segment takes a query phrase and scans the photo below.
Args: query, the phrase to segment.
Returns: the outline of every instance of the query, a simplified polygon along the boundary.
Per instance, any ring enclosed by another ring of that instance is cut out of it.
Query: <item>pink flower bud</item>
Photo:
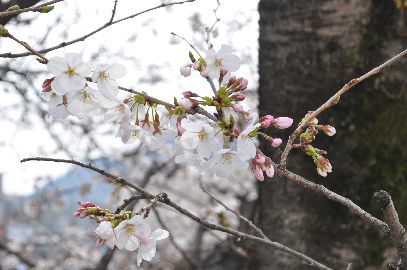
[[[231,87],[236,81],[236,77],[234,76],[232,76],[229,80],[228,85],[227,83],[227,88]]]
[[[272,178],[274,175],[275,170],[274,169],[273,165],[269,164],[270,165],[266,166],[265,170],[266,174],[269,178]]]
[[[287,128],[291,126],[294,120],[288,117],[279,117],[275,119],[276,121],[274,125],[275,127],[279,129],[283,129]]]
[[[244,111],[243,106],[239,104],[233,103],[231,106],[233,110],[234,111],[240,113]]]
[[[199,61],[195,61],[192,66],[194,70],[199,70],[200,69],[200,65]]]
[[[96,207],[96,205],[94,203],[90,202],[81,202],[79,203],[81,207],[85,208],[90,207]]]
[[[282,141],[282,139],[278,138],[274,138],[271,144],[273,148],[274,147],[277,147],[281,145]]]
[[[255,160],[258,164],[262,164],[265,163],[266,159],[266,158],[261,152],[257,151],[255,158]]]
[[[323,125],[325,126],[321,126],[321,129],[326,135],[331,136],[335,135],[336,134],[336,130],[333,126],[327,125]]]
[[[242,91],[246,90],[248,85],[248,80],[246,79],[242,79],[240,85],[239,90]]]
[[[180,72],[182,76],[187,77],[191,75],[191,67],[187,66],[184,66],[180,67]]]
[[[51,89],[51,84],[54,79],[54,77],[52,77],[52,78],[44,80],[43,84],[42,85],[42,92],[49,92],[53,89]]]
[[[185,130],[181,125],[181,121],[186,118],[182,117],[177,117],[176,126],[176,128],[178,132],[178,136],[182,136],[185,131]]]
[[[241,94],[235,94],[230,97],[237,101],[243,101],[245,98],[245,96]]]
[[[261,117],[259,120],[259,121],[261,124],[261,128],[266,128],[271,127],[269,126],[273,124],[277,121],[276,120],[272,115],[268,115]]]
[[[182,93],[185,98],[198,97],[199,97],[199,95],[193,92],[189,91],[184,91],[186,92],[182,92]]]
[[[263,172],[259,166],[255,164],[252,164],[252,170],[257,180],[258,179],[260,181],[264,181],[264,177]]]

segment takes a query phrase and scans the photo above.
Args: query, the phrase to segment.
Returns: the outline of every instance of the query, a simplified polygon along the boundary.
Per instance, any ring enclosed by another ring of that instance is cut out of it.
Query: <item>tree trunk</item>
[[[309,1],[287,0],[261,0],[259,6],[260,17],[259,58],[259,107],[260,115],[291,116],[298,123],[309,110],[315,109],[351,79],[364,73],[383,62],[403,49],[407,43],[403,31],[406,21],[405,14],[396,8],[393,0],[313,0]],[[401,219],[406,225],[407,211],[401,206],[406,205],[407,171],[405,164],[407,160],[407,151],[405,146],[407,135],[406,107],[407,61],[404,59],[394,67],[358,86],[342,97],[340,103],[319,117],[320,123],[336,126],[338,133],[333,137],[319,136],[314,146],[326,150],[335,170],[326,179],[318,176],[312,160],[299,152],[293,152],[289,158],[288,168],[349,198],[366,210],[382,218],[372,198],[373,192],[382,189],[389,191],[395,199],[395,205],[399,207]],[[271,239],[303,252],[335,269],[345,269],[348,263],[353,263],[353,269],[380,269],[386,261],[394,260],[390,241],[370,226],[365,225],[361,220],[339,205],[284,180],[274,177],[259,184],[259,197],[255,214],[256,222]],[[222,262],[212,269],[310,269],[296,259],[263,246],[245,243],[243,247],[247,249],[250,260],[227,254]],[[261,149],[267,154],[275,157],[278,153],[264,142]],[[272,131],[271,134],[287,138],[288,133]]]

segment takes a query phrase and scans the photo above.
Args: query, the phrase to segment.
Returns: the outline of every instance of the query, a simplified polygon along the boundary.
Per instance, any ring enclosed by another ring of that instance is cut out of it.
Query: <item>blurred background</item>
[[[138,145],[124,145],[115,135],[116,130],[99,118],[82,121],[72,118],[58,123],[47,118],[48,104],[41,96],[41,83],[50,76],[44,65],[39,65],[33,56],[15,59],[1,58],[0,69],[0,269],[137,269],[134,253],[95,247],[94,222],[72,217],[78,201],[92,201],[113,211],[132,191],[108,183],[106,179],[89,171],[64,164],[20,163],[21,158],[37,156],[75,159],[107,169],[155,192],[165,191],[177,202],[210,221],[244,231],[250,231],[237,218],[214,201],[200,186],[204,186],[229,206],[255,222],[271,238],[336,268],[345,270],[347,263],[353,263],[355,269],[384,269],[396,256],[389,240],[340,206],[277,177],[259,183],[248,173],[235,179],[221,179],[209,174],[199,177],[197,172],[174,163],[174,148],[170,145],[154,153]],[[351,79],[363,74],[404,49],[407,44],[407,19],[404,10],[407,6],[403,0],[338,0],[288,1],[266,0],[257,1],[198,0],[189,3],[158,9],[112,26],[78,43],[47,53],[48,58],[72,52],[81,53],[85,61],[93,65],[116,62],[127,66],[127,75],[118,81],[120,85],[142,91],[169,102],[186,90],[210,95],[211,89],[196,73],[187,78],[180,76],[178,68],[188,62],[189,45],[170,33],[175,32],[190,41],[205,55],[206,49],[206,27],[210,27],[219,19],[211,33],[211,41],[218,50],[223,43],[232,46],[243,62],[237,74],[249,80],[247,105],[257,109],[261,115],[291,116],[296,125],[308,111],[315,109]],[[319,139],[317,147],[327,151],[335,171],[325,179],[317,175],[311,159],[298,152],[290,156],[288,168],[347,197],[378,218],[383,217],[372,197],[373,192],[383,189],[392,194],[402,222],[407,222],[407,162],[406,58],[393,67],[357,86],[341,99],[339,104],[322,115],[320,121],[335,126],[338,132],[334,137]],[[143,269],[311,269],[295,259],[267,248],[205,229],[165,207],[159,207],[150,217],[157,227],[166,227],[174,237],[159,244],[157,256],[151,263],[143,263]],[[48,14],[26,13],[13,17],[0,17],[0,22],[15,36],[27,42],[35,49],[43,49],[77,38],[98,28],[110,19],[114,0],[70,0],[56,4],[54,10]],[[157,5],[164,1],[143,1],[119,0],[115,19],[119,19]],[[26,52],[10,40],[0,39],[0,54]],[[29,6],[46,1],[21,0],[0,0],[1,12],[14,4]],[[260,140],[261,150],[278,161],[279,153]],[[278,135],[286,141],[291,129]],[[129,207],[141,208],[143,203]]]

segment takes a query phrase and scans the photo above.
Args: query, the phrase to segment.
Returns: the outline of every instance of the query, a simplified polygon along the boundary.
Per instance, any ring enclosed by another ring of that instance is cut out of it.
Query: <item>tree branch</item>
[[[48,6],[59,2],[63,1],[65,0],[53,0],[36,6],[25,8],[21,8],[16,10],[10,11],[6,11],[0,12],[0,18],[4,17],[13,16],[23,13],[28,12],[38,12],[40,11],[42,7]],[[35,1],[38,2],[40,1]]]
[[[36,266],[35,264],[28,259],[22,254],[19,252],[13,250],[8,247],[4,242],[0,241],[0,250],[3,250],[9,254],[14,256],[16,257],[22,262],[31,268],[35,268]]]
[[[379,66],[376,67],[371,70],[363,75],[346,83],[342,88],[331,97],[327,101],[301,121],[296,129],[290,136],[287,143],[285,148],[281,156],[280,167],[284,170],[286,167],[287,159],[289,154],[292,149],[294,142],[308,122],[315,118],[321,113],[326,110],[338,103],[340,97],[356,85],[368,78],[379,73],[383,70],[387,68],[399,60],[407,54],[407,48],[405,50],[394,56]]]
[[[209,229],[214,230],[221,231],[240,238],[255,241],[269,246],[298,258],[309,264],[311,266],[323,270],[332,270],[332,269],[302,253],[292,249],[280,243],[265,239],[228,228],[216,224],[210,223],[170,200],[171,198],[165,197],[161,202],[171,207],[180,213],[201,224]],[[57,159],[41,157],[36,157],[34,158],[26,158],[19,161],[22,163],[30,161],[45,161],[74,164],[84,168],[88,168],[105,176],[120,184],[126,185],[134,189],[147,198],[153,199],[155,196],[137,185],[133,184],[122,178],[114,175],[106,171],[96,167],[91,164],[87,164],[74,160]]]
[[[398,265],[398,270],[407,270],[407,237],[406,230],[400,222],[399,218],[391,197],[390,194],[382,190],[374,193],[373,198],[379,203],[380,207],[383,212],[385,220],[389,226],[390,230],[390,238],[392,242],[396,249],[398,255],[400,259],[400,263]]]
[[[175,2],[169,3],[164,3],[154,7],[145,10],[123,18],[110,22],[106,23],[100,27],[89,33],[73,40],[67,42],[63,42],[59,44],[52,47],[46,49],[40,50],[37,52],[42,54],[58,49],[65,47],[78,42],[83,41],[89,37],[113,25],[129,19],[131,19],[140,15],[156,9],[164,8],[165,7],[174,5],[178,5],[190,2],[194,2],[196,0],[186,0],[184,1]],[[0,54],[0,57],[7,58],[18,58],[28,56],[33,54],[30,52],[25,52],[27,53],[22,53],[16,54],[8,53]]]

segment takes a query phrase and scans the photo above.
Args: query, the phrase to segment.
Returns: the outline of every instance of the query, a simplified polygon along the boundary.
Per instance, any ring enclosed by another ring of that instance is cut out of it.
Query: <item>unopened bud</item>
[[[182,94],[185,98],[198,97],[199,97],[199,95],[191,91],[184,91],[186,92],[182,92]]]
[[[191,75],[191,67],[189,66],[181,66],[180,68],[180,72],[182,76],[187,77]]]
[[[54,76],[53,78],[44,80],[43,84],[42,85],[42,92],[49,92],[53,89],[51,89],[51,84],[54,79]]]
[[[235,94],[231,96],[231,98],[237,101],[241,101],[245,100],[245,96],[241,94]]]
[[[283,129],[287,128],[291,126],[293,122],[293,119],[288,117],[278,117],[277,119],[276,117],[276,121],[274,125],[274,126],[279,129]]]
[[[46,6],[43,6],[39,8],[39,12],[42,13],[48,13],[54,9],[54,6],[50,5]]]
[[[261,128],[267,128],[271,126],[272,124],[276,123],[276,119],[271,115],[266,115],[262,117],[259,119],[260,125],[261,123]]]

